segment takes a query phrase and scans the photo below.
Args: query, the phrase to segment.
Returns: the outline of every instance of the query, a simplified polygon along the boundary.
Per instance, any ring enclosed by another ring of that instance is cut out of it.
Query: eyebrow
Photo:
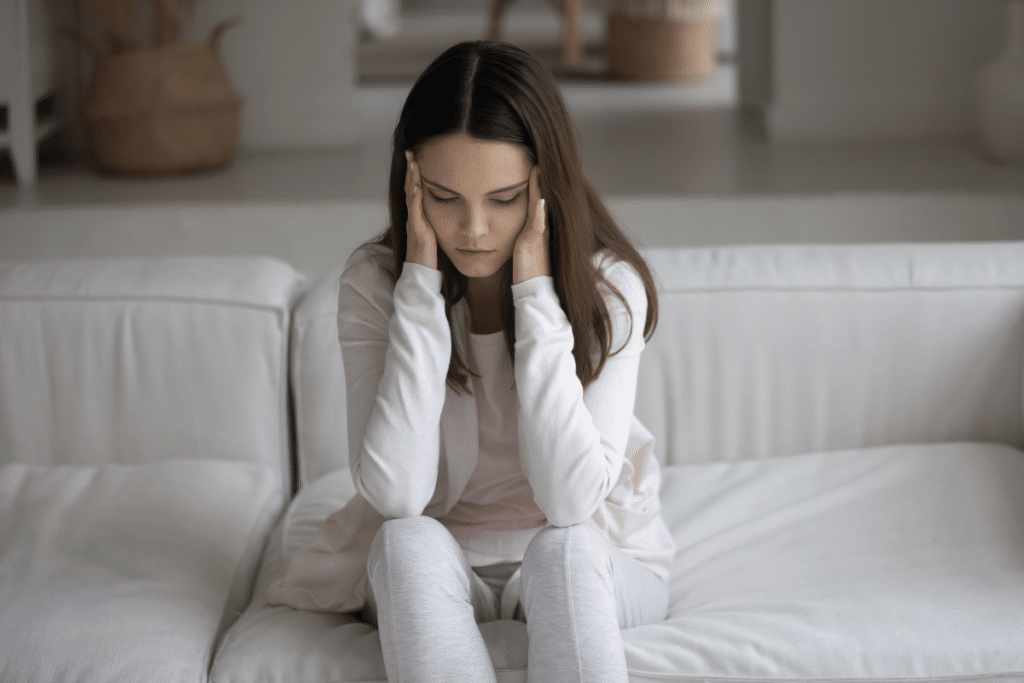
[[[528,184],[529,180],[527,180],[502,188],[491,191],[487,193],[488,195],[500,193],[520,188]],[[428,184],[455,195],[461,196],[459,193],[444,186],[438,183],[421,176],[421,179]]]

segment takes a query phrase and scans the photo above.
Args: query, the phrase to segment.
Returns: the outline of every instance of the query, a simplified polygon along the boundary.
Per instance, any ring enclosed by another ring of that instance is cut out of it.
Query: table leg
[[[563,27],[561,51],[561,65],[567,67],[572,67],[578,64],[582,55],[582,22],[583,0],[563,0]]]

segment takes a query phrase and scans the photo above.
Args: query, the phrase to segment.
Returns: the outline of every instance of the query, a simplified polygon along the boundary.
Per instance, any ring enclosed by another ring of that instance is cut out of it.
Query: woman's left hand
[[[538,176],[538,165],[531,169],[528,187],[528,212],[524,226],[516,240],[513,253],[513,284],[518,284],[526,280],[541,276],[547,276],[551,274],[550,260],[549,233],[546,222],[545,200],[540,195]]]

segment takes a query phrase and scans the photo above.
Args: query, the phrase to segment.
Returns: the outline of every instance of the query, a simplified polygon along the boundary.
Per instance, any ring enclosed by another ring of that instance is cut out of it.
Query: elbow
[[[586,520],[589,515],[581,515],[577,513],[567,513],[560,510],[557,514],[547,514],[547,523],[552,526],[561,528],[565,527],[574,526],[581,523]]]
[[[398,518],[409,518],[422,515],[428,503],[432,492],[423,493],[406,488],[393,485],[382,487],[375,487],[367,486],[365,481],[360,477],[354,477],[357,490],[376,511],[387,519]]]
[[[537,501],[538,505],[545,514],[548,524],[557,527],[566,527],[580,524],[592,517],[607,493],[600,490],[593,495],[586,497],[580,497],[573,500],[567,500],[565,496],[553,496],[546,502]]]
[[[574,526],[583,523],[592,516],[597,507],[596,504],[593,509],[579,508],[572,510],[560,510],[551,515],[547,515],[547,523],[552,526],[559,527],[565,527]]]
[[[378,510],[385,519],[406,519],[421,516],[423,512],[423,508],[418,508],[414,506],[396,506],[383,510]]]
[[[398,494],[390,491],[390,495],[377,496],[373,499],[367,499],[379,513],[387,519],[403,518],[410,518],[422,515],[429,501],[422,496],[409,492]]]
[[[403,519],[417,517],[422,515],[426,507],[426,502],[421,502],[410,497],[403,497],[405,498],[385,501],[381,508],[377,508],[383,517],[390,519]]]

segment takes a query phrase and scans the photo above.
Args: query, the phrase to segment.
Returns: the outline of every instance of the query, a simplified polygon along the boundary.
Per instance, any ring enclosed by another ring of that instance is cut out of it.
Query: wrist
[[[550,266],[544,259],[531,256],[523,256],[513,261],[513,284],[518,284],[527,280],[539,277],[550,275]]]
[[[437,261],[436,248],[432,249],[426,246],[410,244],[407,249],[406,262],[412,262],[436,270],[438,269]]]

